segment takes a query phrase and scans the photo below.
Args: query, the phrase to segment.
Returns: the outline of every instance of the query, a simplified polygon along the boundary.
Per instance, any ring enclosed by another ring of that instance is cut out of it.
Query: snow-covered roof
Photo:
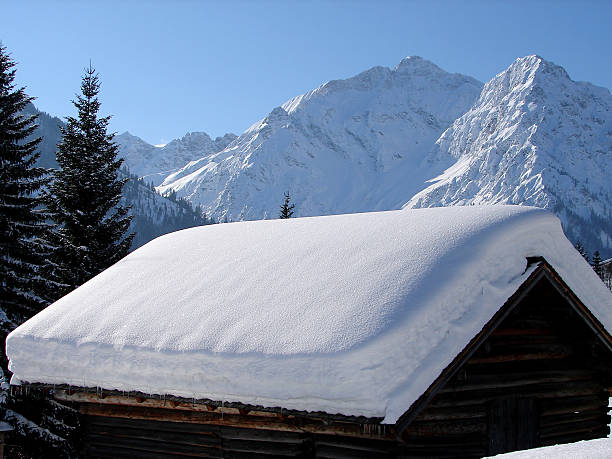
[[[612,331],[612,296],[566,238],[556,217],[541,209],[508,206],[474,206],[424,209],[223,224],[188,229],[163,236],[148,243],[19,327],[7,338],[7,352],[15,380],[144,392],[349,415],[380,416],[392,424],[404,413],[527,278],[526,256],[543,256],[605,327]]]

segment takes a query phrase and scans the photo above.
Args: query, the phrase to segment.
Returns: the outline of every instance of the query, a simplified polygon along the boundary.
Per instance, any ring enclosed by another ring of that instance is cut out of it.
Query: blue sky
[[[111,129],[119,133],[127,130],[151,143],[163,143],[192,131],[204,131],[214,137],[230,131],[238,134],[286,100],[332,79],[346,78],[376,65],[393,67],[406,55],[420,55],[450,72],[464,73],[485,82],[511,64],[515,58],[535,53],[564,67],[572,77],[612,89],[612,2],[606,1],[367,1],[123,1],[5,1],[0,8],[5,19],[0,30],[0,39],[17,63],[17,83],[25,86],[39,108],[59,117],[75,114],[71,101],[79,88],[81,73],[90,60],[100,73],[102,113],[113,115]]]

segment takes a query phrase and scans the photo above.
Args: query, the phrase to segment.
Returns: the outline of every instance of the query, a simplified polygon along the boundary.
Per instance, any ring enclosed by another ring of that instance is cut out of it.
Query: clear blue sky
[[[612,2],[608,1],[373,1],[134,1],[24,1],[4,0],[0,8],[3,17],[0,38],[17,63],[17,83],[25,86],[39,108],[61,118],[75,113],[70,101],[79,89],[80,75],[91,59],[102,80],[102,113],[114,115],[110,128],[119,133],[127,130],[151,143],[164,143],[189,131],[204,131],[214,137],[230,131],[238,134],[286,100],[332,79],[346,78],[376,65],[393,67],[406,55],[420,55],[450,72],[465,73],[485,82],[511,64],[515,58],[535,53],[564,67],[572,77],[612,89]]]

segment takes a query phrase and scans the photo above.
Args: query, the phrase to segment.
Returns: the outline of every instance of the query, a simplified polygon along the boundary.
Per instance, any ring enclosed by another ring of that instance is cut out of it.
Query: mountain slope
[[[426,161],[433,168],[445,169],[444,173],[431,180],[431,185],[411,198],[406,207],[422,207],[501,203],[533,205],[549,209],[559,216],[569,237],[575,241],[579,239],[592,250],[603,248],[606,254],[612,249],[612,181],[609,177],[612,154],[612,97],[607,89],[572,81],[564,69],[537,56],[529,56],[517,60],[506,70],[487,83],[475,105],[449,127],[435,144]]]
[[[205,132],[198,132],[188,133],[180,139],[176,139],[161,147],[151,145],[137,137],[126,132],[115,137],[115,141],[119,146],[119,154],[124,160],[124,164],[129,168],[131,172],[143,178],[146,182],[158,185],[163,181],[166,176],[176,171],[186,164],[190,162],[220,151],[227,147],[237,136],[233,134],[226,134],[213,140]]]
[[[202,206],[205,212],[217,219],[239,220],[277,217],[284,192],[290,191],[296,206],[296,215],[315,215],[397,208],[421,188],[424,180],[442,171],[420,166],[421,160],[441,133],[477,99],[482,84],[467,76],[447,73],[428,61],[417,57],[405,58],[395,69],[375,67],[352,78],[329,82],[276,108],[265,118],[252,126],[224,150],[192,162],[167,177],[157,189],[163,193],[174,191],[194,203]]]

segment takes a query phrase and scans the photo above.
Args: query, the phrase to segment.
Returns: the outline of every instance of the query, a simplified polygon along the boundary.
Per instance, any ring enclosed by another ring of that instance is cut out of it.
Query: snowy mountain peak
[[[296,206],[296,215],[316,215],[396,208],[419,188],[429,173],[418,167],[424,156],[446,127],[471,106],[480,92],[482,84],[470,77],[447,73],[422,58],[408,58],[393,70],[385,67],[374,67],[348,79],[330,81],[273,109],[266,117],[253,125],[223,151],[189,164],[166,179],[158,189],[162,193],[174,191],[201,206],[217,220],[240,220],[276,217],[284,193],[289,190]]]
[[[126,131],[114,138],[119,146],[119,155],[124,158],[124,163],[131,172],[158,186],[168,175],[175,172],[186,164],[222,150],[237,138],[234,134],[226,134],[222,137],[217,137],[214,141],[204,132],[189,132],[179,139],[175,139],[163,146],[153,146]]]
[[[448,73],[430,61],[419,56],[407,56],[401,60],[399,64],[393,68],[393,72],[400,73],[429,74],[443,74]]]
[[[534,55],[519,59],[485,85],[477,102],[444,132],[429,155],[428,163],[446,169],[443,174],[432,180],[433,184],[412,198],[406,206],[415,207],[504,203],[534,205],[552,210],[561,218],[568,236],[575,241],[580,238],[588,247],[612,249],[612,209],[608,204],[612,199],[612,183],[609,179],[609,166],[612,153],[612,98],[608,90],[586,83],[574,82],[562,67]]]

